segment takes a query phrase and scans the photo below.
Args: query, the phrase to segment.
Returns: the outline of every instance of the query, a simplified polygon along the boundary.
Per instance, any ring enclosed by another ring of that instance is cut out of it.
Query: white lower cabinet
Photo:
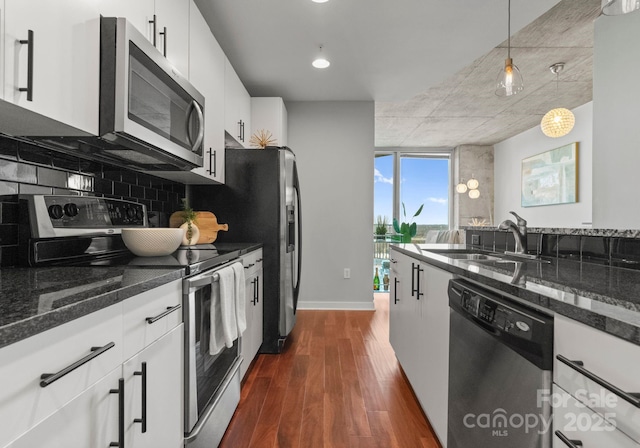
[[[119,425],[119,395],[117,391],[122,374],[121,368],[117,368],[91,387],[68,403],[56,412],[7,446],[11,448],[78,448],[109,447],[111,443],[118,443]]]
[[[37,425],[94,385],[115,369],[119,369],[123,361],[122,304],[119,303],[38,334],[0,349],[0,376],[5,384],[0,390],[0,448]],[[43,374],[56,374],[47,379],[48,384],[41,383]],[[109,387],[118,387],[116,382]]]
[[[553,448],[572,448],[576,447],[587,448],[640,448],[640,446],[616,427],[615,423],[610,422],[607,418],[615,417],[615,414],[604,416],[590,409],[561,388],[554,384],[553,390],[554,404],[555,402],[553,421]]]
[[[447,290],[452,274],[403,254],[391,248],[390,323],[389,331],[391,344],[402,367],[421,405],[442,445],[446,448],[448,405],[448,383],[449,311]]]
[[[0,447],[23,448],[87,448],[117,446],[132,448],[157,447],[178,448],[183,445],[183,325],[181,321],[181,280],[176,280],[118,303],[0,349],[0,376],[7,385],[0,389]]]
[[[242,337],[241,350],[241,354],[244,360],[241,366],[241,379],[245,376],[251,363],[256,356],[263,341],[263,277],[262,256],[263,252],[261,248],[260,250],[251,252],[243,257],[242,262],[245,268],[245,294],[246,316],[247,328]]]
[[[599,418],[603,418],[620,432],[634,440],[635,445],[628,445],[640,448],[640,374],[640,346],[634,344],[561,315],[556,315],[554,326],[554,382],[560,391],[571,396],[583,410],[588,410]],[[587,439],[601,436],[599,428],[589,428],[582,431]],[[585,448],[589,446],[629,446],[612,444],[606,445],[583,444]],[[563,411],[562,407],[556,407],[553,411],[559,416]],[[583,420],[582,424],[583,430],[586,426]]]
[[[181,447],[183,443],[183,419],[182,406],[183,384],[183,363],[178,361],[182,360],[183,338],[183,325],[181,324],[124,363],[122,374],[125,385],[125,447],[154,448],[160,447],[175,448]]]

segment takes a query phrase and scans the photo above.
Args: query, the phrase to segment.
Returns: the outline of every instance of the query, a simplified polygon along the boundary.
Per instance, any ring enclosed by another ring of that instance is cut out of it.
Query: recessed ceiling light
[[[324,56],[322,51],[324,46],[320,45],[319,49],[319,53],[315,60],[313,60],[312,65],[314,67],[319,69],[323,69],[329,67],[330,63]]]
[[[324,3],[328,1],[329,0],[312,0],[313,2],[318,3]]]

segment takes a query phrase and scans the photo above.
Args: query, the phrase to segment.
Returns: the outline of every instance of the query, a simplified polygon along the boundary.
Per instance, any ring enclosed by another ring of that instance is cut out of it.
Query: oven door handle
[[[198,278],[189,279],[185,282],[184,287],[185,290],[183,292],[186,294],[191,294],[193,291],[209,285],[216,281],[218,278],[218,274],[214,272],[215,273],[206,274],[202,276],[196,277]]]

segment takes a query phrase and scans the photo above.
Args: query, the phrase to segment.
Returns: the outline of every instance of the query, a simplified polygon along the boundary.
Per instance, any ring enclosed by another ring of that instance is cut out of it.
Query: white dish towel
[[[225,345],[228,349],[233,346],[233,342],[246,330],[245,277],[242,263],[237,262],[218,271],[218,282],[212,285],[211,309],[210,316],[211,321],[210,340],[210,354],[214,355],[220,352]]]
[[[222,321],[221,298],[219,282],[214,282],[211,286],[210,308],[203,307],[202,312],[205,313],[208,309],[209,313],[210,322],[208,326],[209,334],[209,338],[208,351],[210,355],[216,355],[222,351],[225,347],[225,340]],[[206,314],[203,314],[201,318],[203,320],[207,318]],[[208,333],[200,333],[205,335]]]

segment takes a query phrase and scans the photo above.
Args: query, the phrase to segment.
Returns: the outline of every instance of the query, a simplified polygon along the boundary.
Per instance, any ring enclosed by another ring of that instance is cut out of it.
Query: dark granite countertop
[[[185,277],[185,268],[181,266],[161,266],[149,267],[136,265],[134,261],[127,265],[121,266],[80,266],[20,267],[0,269],[0,348],[125,300],[143,292]],[[262,247],[259,243],[229,243],[216,245],[230,252],[220,256],[221,263]]]
[[[640,345],[640,270],[635,270],[558,258],[545,259],[549,262],[530,261],[518,262],[474,261],[449,258],[436,252],[451,249],[471,249],[464,245],[430,244],[417,245],[413,244],[400,244],[392,246],[399,251],[457,275],[517,297],[536,306],[568,317],[636,344]]]

